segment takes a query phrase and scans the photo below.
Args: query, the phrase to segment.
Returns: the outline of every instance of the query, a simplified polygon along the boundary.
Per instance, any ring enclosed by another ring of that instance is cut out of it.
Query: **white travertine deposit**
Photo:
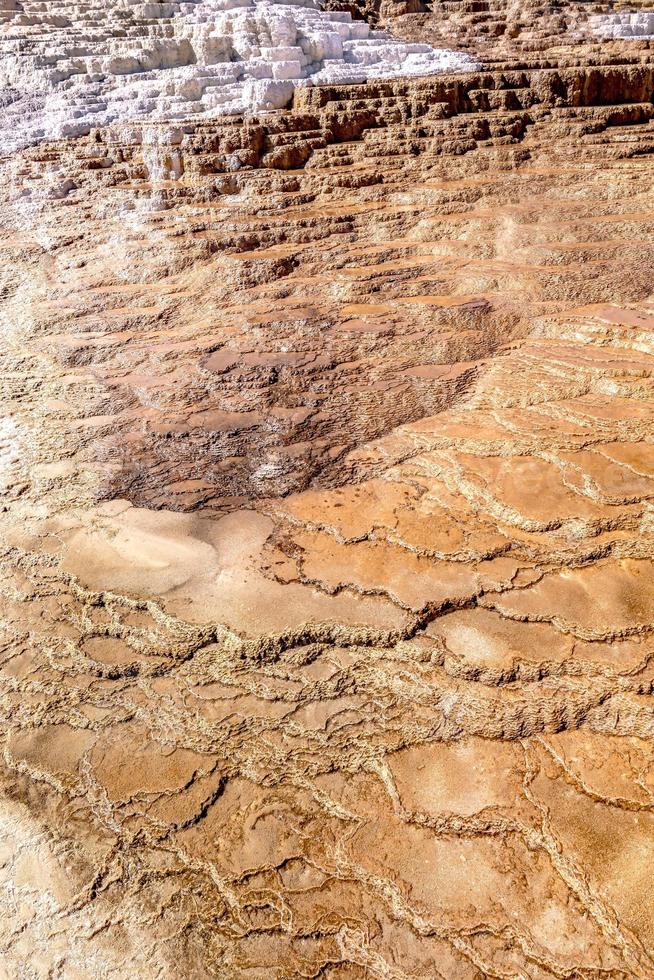
[[[317,0],[195,0],[188,2],[74,2],[53,12],[34,0],[0,0],[0,130],[3,134],[2,152],[46,139],[86,134],[94,126],[129,120],[167,120],[277,109],[288,105],[296,85],[356,83],[379,78],[426,75],[476,67],[468,56],[422,43],[405,43],[352,18],[348,12],[322,12]]]
[[[637,38],[654,38],[654,11],[639,10],[641,11],[620,11],[608,14],[595,15],[590,18],[591,27],[595,33],[608,38],[622,39]]]

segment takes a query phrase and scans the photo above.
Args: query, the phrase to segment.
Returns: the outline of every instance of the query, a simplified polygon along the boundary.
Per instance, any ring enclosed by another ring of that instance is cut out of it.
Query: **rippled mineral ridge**
[[[641,30],[597,32],[598,23],[647,25],[652,9],[558,0],[346,0],[328,0],[324,11],[299,5],[284,26],[320,22],[330,43],[377,52],[368,24],[387,31],[384,60],[464,55],[469,69],[407,78],[400,63],[392,77],[296,86],[287,108],[219,113],[220,72],[268,67],[276,85],[275,66],[294,64],[292,84],[303,78],[306,34],[262,36],[278,20],[265,14],[248,57],[226,60],[225,26],[286,5],[261,5],[218,13],[216,4],[0,1],[3,126],[0,195],[0,976],[15,980],[309,980],[651,980],[654,976],[654,511],[654,47]],[[53,95],[78,137],[45,132],[43,109]]]

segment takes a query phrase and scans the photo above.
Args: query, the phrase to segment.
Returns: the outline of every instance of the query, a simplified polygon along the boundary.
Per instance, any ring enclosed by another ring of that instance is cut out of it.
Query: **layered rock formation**
[[[600,40],[593,32],[594,7],[543,8],[528,26],[489,2],[479,24],[504,23],[505,32],[468,31],[468,52],[484,69],[445,77],[300,88],[287,112],[97,127],[85,138],[40,143],[3,161],[0,479],[3,485],[0,939],[9,977],[619,978],[654,977],[654,914],[649,877],[654,838],[652,755],[654,201],[652,187],[654,62],[649,41]],[[397,18],[397,34],[434,44],[449,31],[453,46],[480,12],[453,3]]]
[[[91,128],[127,120],[176,120],[282,108],[290,102],[295,87],[340,82],[352,83],[396,75],[409,76],[476,67],[470,57],[445,50],[433,50],[428,44],[398,41],[382,31],[371,31],[366,22],[353,22],[349,11],[323,11],[315,0],[293,0],[280,3],[267,0],[196,0],[192,2],[92,3],[78,1],[55,13],[37,1],[6,12],[7,28],[0,50],[0,127],[5,132],[4,150],[28,146],[43,139],[88,134]]]
[[[620,11],[615,13],[597,15],[591,18],[591,24],[597,33],[607,37],[616,38],[630,38],[635,37],[654,38],[654,11]]]

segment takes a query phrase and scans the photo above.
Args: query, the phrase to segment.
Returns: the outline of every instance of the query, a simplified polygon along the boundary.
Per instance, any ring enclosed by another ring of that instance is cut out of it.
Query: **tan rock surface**
[[[1,621],[0,972],[11,978],[177,977],[654,978],[652,709],[654,606],[654,199],[652,177],[654,64],[648,42],[591,41],[582,29],[586,5],[534,9],[529,31],[519,10],[489,6],[481,23],[510,23],[505,32],[470,34],[470,50],[487,65],[478,75],[297,92],[293,111],[242,121],[189,123],[180,143],[141,143],[127,127],[33,149],[3,161],[0,480],[3,484]],[[437,27],[457,45],[475,5],[451,3],[398,18],[398,31],[424,36]],[[561,33],[560,67],[543,39]],[[236,152],[244,166],[230,172],[226,158]]]

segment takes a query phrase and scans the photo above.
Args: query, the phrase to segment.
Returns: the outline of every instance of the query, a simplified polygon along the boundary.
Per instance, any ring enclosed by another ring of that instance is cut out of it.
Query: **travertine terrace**
[[[47,139],[90,134],[91,129],[129,120],[167,123],[288,107],[296,87],[341,83],[363,83],[373,78],[424,76],[448,70],[476,69],[478,64],[466,54],[415,41],[404,41],[353,17],[349,10],[323,10],[318,0],[192,0],[188,2],[135,3],[130,0],[76,0],[53,13],[36,2],[33,9],[7,12],[7,31],[0,39],[0,124],[5,152]]]
[[[297,88],[289,109],[217,118],[113,121],[76,138],[38,141],[2,158],[0,304],[0,478],[2,485],[0,860],[0,976],[29,980],[239,978],[605,980],[654,977],[654,773],[651,762],[654,721],[654,168],[654,41],[614,26],[650,23],[648,7],[469,0],[332,3],[325,7],[363,17],[405,41],[463,53],[480,68],[456,74]],[[1,28],[29,59],[46,28],[42,2],[3,0]],[[88,21],[49,25],[70,43],[99,27]]]

